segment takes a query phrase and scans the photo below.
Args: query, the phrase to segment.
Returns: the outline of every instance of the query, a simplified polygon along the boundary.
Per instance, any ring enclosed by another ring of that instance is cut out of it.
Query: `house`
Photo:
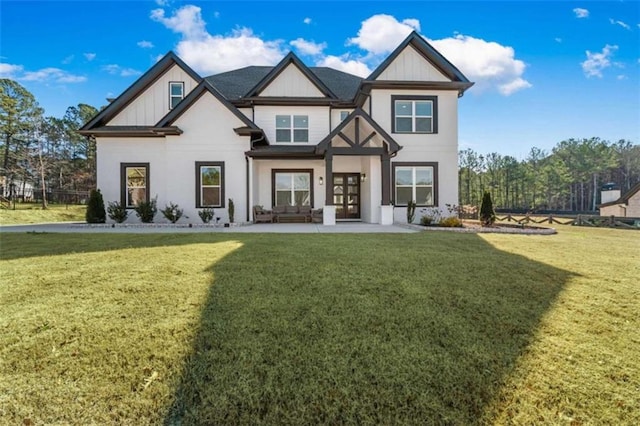
[[[234,201],[236,222],[252,221],[252,206],[306,205],[323,210],[324,225],[330,225],[341,220],[358,220],[370,223],[390,224],[396,221],[406,221],[406,203],[413,199],[419,207],[441,207],[458,202],[458,99],[472,85],[462,73],[414,31],[365,79],[326,67],[309,67],[291,52],[275,66],[251,66],[202,78],[171,51],[78,132],[97,141],[97,184],[106,201],[119,201],[131,209],[139,201],[157,197],[159,209],[170,202],[177,203],[192,221],[200,208],[211,207],[222,221],[228,221],[228,198]]]
[[[620,191],[612,188],[604,188],[602,192],[602,199],[603,203],[599,205],[600,216],[606,216],[625,217],[640,218],[640,182],[627,191],[624,195],[620,196]]]

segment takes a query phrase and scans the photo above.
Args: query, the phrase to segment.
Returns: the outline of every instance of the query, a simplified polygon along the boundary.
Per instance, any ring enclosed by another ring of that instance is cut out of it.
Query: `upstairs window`
[[[276,143],[284,142],[305,143],[309,141],[309,120],[307,115],[276,115]]]
[[[180,101],[184,98],[184,82],[169,82],[169,105],[170,109],[175,108]]]
[[[393,128],[392,133],[437,133],[437,97],[433,96],[418,96],[414,97],[402,96],[392,96],[392,113],[393,117],[392,124]]]

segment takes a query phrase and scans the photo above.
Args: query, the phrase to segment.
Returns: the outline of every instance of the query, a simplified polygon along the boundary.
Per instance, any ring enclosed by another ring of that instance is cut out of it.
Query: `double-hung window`
[[[312,205],[312,192],[313,170],[273,170],[273,205],[279,206],[284,205],[299,205],[308,206]]]
[[[196,208],[215,207],[224,207],[224,162],[196,162]]]
[[[149,163],[121,163],[121,204],[127,208],[134,208],[138,203],[142,202],[149,201]]]
[[[407,205],[409,201],[415,201],[418,206],[437,206],[437,163],[393,163],[394,195],[395,204],[399,206]]]
[[[437,96],[392,96],[393,126],[392,132],[396,133],[437,133]]]
[[[184,98],[184,82],[169,82],[169,108],[171,109],[175,108],[180,101]]]
[[[309,119],[307,115],[276,115],[276,142],[281,143],[291,142],[298,143],[309,142]]]

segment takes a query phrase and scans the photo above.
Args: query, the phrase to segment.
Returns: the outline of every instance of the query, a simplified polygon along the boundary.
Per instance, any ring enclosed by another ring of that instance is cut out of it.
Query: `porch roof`
[[[270,146],[258,147],[245,153],[246,156],[259,159],[261,158],[266,159],[321,159],[325,156],[316,152],[316,145],[306,146],[295,145],[291,146],[280,146],[268,145]]]

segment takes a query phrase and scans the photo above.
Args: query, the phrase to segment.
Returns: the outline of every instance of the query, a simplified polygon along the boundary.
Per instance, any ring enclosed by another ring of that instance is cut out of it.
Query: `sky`
[[[250,65],[274,65],[291,50],[309,66],[327,66],[365,77],[414,29],[476,84],[459,100],[459,149],[470,148],[480,153],[496,152],[524,160],[533,146],[549,152],[560,140],[596,137],[611,141],[626,139],[640,144],[640,1],[368,1],[179,1],[175,0],[135,1],[22,1],[0,0],[0,78],[13,78],[33,94],[48,115],[61,117],[69,106],[85,103],[98,107],[107,104],[106,98],[118,96],[168,51],[174,51],[202,77]]]

